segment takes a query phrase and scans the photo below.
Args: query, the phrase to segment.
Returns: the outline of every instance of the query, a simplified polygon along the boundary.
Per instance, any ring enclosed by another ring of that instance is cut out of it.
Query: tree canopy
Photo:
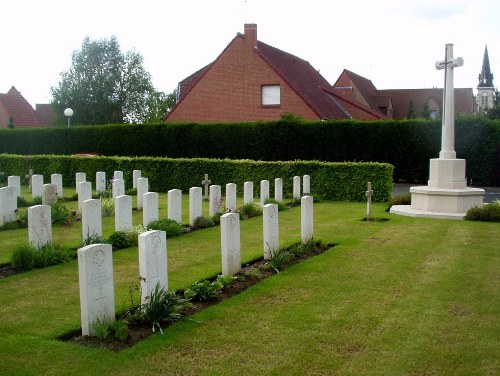
[[[51,103],[53,107],[57,124],[65,124],[66,120],[63,113],[65,108],[70,107],[75,112],[71,119],[71,124],[145,123],[157,121],[162,118],[158,113],[168,109],[165,103],[167,98],[164,93],[158,92],[153,87],[150,74],[146,71],[143,65],[143,58],[138,52],[130,51],[122,54],[117,38],[113,35],[110,39],[90,40],[87,36],[83,41],[81,49],[73,52],[71,68],[61,74],[61,79],[57,86],[51,88],[52,98]]]

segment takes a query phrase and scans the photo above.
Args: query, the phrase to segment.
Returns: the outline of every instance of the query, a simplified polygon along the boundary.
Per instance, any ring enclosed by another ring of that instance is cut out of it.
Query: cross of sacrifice
[[[33,169],[29,169],[28,175],[27,173],[24,177],[28,180],[29,189],[31,192],[32,186],[31,187],[32,180],[32,176],[34,175],[33,173]]]
[[[442,129],[442,139],[441,150],[439,158],[444,159],[456,159],[456,154],[454,148],[454,95],[453,72],[453,68],[463,66],[464,62],[462,57],[453,58],[453,44],[446,44],[445,53],[445,60],[435,62],[436,69],[440,70],[445,69],[445,86],[443,92],[443,106]]]
[[[209,198],[209,187],[211,183],[211,180],[208,179],[208,174],[205,174],[204,180],[201,182],[204,187],[204,198],[207,199]]]
[[[373,194],[373,191],[371,186],[371,182],[368,182],[367,185],[367,192],[366,190],[365,195],[367,198],[367,221],[370,221],[371,219],[371,202]]]

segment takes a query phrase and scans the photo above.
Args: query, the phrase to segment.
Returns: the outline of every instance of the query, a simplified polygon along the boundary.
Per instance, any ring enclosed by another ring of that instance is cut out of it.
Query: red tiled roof
[[[31,105],[30,105],[16,88],[13,85],[7,94],[0,94],[0,103],[7,117],[8,118],[13,117],[13,122],[15,127],[39,127],[44,126],[42,119],[37,114]]]

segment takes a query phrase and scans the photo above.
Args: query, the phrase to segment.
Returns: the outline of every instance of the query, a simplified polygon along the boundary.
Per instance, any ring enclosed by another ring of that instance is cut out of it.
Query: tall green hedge
[[[259,180],[269,180],[273,188],[275,178],[282,178],[284,192],[291,196],[293,176],[302,176],[306,174],[311,175],[311,192],[332,200],[361,201],[365,200],[366,183],[371,180],[374,193],[374,201],[386,201],[391,197],[393,166],[379,163],[337,163],[310,161],[266,162],[262,161],[217,159],[180,159],[145,157],[93,157],[44,155],[28,156],[0,154],[0,164],[6,174],[23,176],[33,167],[34,173],[44,175],[44,180],[49,182],[51,173],[62,173],[64,186],[74,187],[76,172],[86,172],[88,181],[92,181],[95,188],[95,172],[104,171],[109,180],[115,170],[123,170],[127,189],[132,187],[132,170],[140,169],[143,177],[148,178],[151,191],[164,192],[175,188],[187,192],[192,186],[200,186],[205,173],[209,175],[212,184],[224,186],[228,183],[236,183],[241,195],[244,181],[253,181],[255,193],[259,191]]]
[[[0,130],[0,152],[26,155],[45,154],[69,155],[79,153],[95,153],[107,156],[150,156],[176,158],[219,158],[263,160],[268,161],[313,160],[334,162],[355,161],[391,163],[395,168],[394,180],[425,182],[429,177],[429,159],[438,157],[441,143],[441,121],[426,121],[420,120],[367,122],[353,121],[321,122],[301,122],[293,119],[273,122],[222,124],[176,124],[87,126],[40,129],[24,129]],[[474,184],[491,185],[500,185],[500,161],[495,161],[495,154],[500,148],[500,122],[476,116],[457,119],[455,132],[457,157],[467,159],[467,176]]]

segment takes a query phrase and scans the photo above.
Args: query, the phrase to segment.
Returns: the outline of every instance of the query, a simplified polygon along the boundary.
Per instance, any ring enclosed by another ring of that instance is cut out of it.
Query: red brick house
[[[26,100],[16,88],[13,85],[10,90],[5,94],[0,94],[0,128],[8,128],[10,123],[16,128],[37,127],[42,127],[53,124],[52,123],[53,116],[51,106],[47,104],[36,104],[36,111]]]
[[[315,120],[326,119],[346,119],[353,118],[367,120],[375,120],[385,118],[383,114],[363,104],[337,94],[327,80],[306,61],[257,40],[257,24],[245,24],[244,34],[238,33],[216,60],[179,83],[177,104],[163,120],[169,122],[235,122],[279,119],[282,115],[288,113],[307,119]]]

